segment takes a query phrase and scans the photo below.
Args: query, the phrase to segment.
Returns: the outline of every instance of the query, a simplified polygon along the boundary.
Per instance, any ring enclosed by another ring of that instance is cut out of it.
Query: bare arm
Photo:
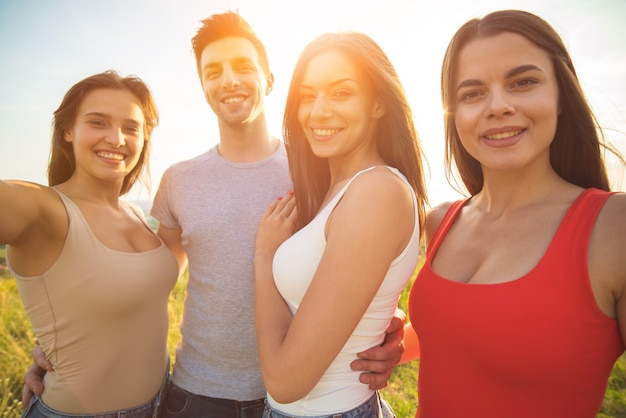
[[[27,239],[29,230],[38,223],[40,218],[42,207],[45,201],[44,196],[45,196],[44,187],[32,183],[13,181],[0,181],[0,200],[2,203],[0,206],[0,244],[6,244],[17,245]]]
[[[174,229],[165,227],[163,225],[159,225],[157,234],[169,249],[177,260],[179,267],[179,277],[184,272],[187,266],[188,259],[182,244],[182,230],[179,228]]]
[[[257,285],[257,334],[262,373],[268,391],[278,402],[292,402],[307,394],[315,385],[349,338],[375,295],[392,261],[401,251],[408,241],[413,225],[413,204],[408,187],[389,172],[387,176],[372,172],[366,173],[355,180],[328,221],[326,247],[316,273],[293,319],[274,285],[271,267],[273,251],[263,252],[263,246],[257,246],[255,265]],[[262,220],[259,234],[270,228]]]
[[[590,240],[588,260],[590,280],[595,297],[599,307],[607,316],[617,319],[624,345],[626,345],[626,201],[626,194],[616,194],[607,200],[596,221]]]
[[[405,349],[401,359],[400,360],[400,364],[403,364],[420,358],[420,351],[419,342],[415,330],[410,323],[405,326],[404,339],[404,343]]]
[[[58,196],[52,189],[37,184],[18,181],[0,181],[0,237],[0,244],[8,244],[11,255],[11,263],[14,269],[25,276],[41,274],[55,262],[60,252],[65,239],[68,223],[66,211]]]

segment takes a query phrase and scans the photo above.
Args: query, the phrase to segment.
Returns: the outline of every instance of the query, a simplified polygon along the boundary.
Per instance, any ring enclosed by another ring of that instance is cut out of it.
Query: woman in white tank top
[[[296,416],[324,417],[331,415],[366,418],[393,414],[376,392],[359,382],[358,373],[350,370],[350,362],[356,359],[356,353],[383,342],[385,330],[395,311],[399,295],[416,268],[422,219],[426,200],[420,147],[409,106],[398,76],[385,54],[371,38],[361,33],[333,33],[320,36],[305,47],[295,68],[288,94],[284,122],[284,134],[295,192],[271,204],[260,224],[255,255],[257,336],[262,374],[268,393],[265,416],[278,418]]]

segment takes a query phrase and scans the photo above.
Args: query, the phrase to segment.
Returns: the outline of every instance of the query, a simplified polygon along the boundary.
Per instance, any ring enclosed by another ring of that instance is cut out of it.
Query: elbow
[[[284,390],[279,388],[275,388],[271,389],[267,388],[268,392],[275,401],[281,404],[287,404],[295,402],[302,398],[306,396],[306,392],[300,395],[295,392],[291,391],[288,389]]]
[[[297,382],[293,375],[285,378],[279,379],[267,377],[264,376],[264,380],[267,391],[276,402],[283,404],[288,404],[299,400],[305,397],[314,388],[310,387],[305,387],[301,382]]]

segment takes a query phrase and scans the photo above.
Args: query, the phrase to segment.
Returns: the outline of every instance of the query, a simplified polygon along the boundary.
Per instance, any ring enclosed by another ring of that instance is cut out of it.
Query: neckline
[[[427,258],[426,262],[430,271],[438,280],[451,285],[472,286],[482,288],[492,288],[495,286],[511,286],[518,285],[523,282],[536,271],[544,265],[547,255],[551,252],[557,238],[561,235],[565,223],[572,215],[572,213],[584,198],[594,188],[589,188],[582,191],[571,204],[560,221],[554,235],[550,238],[548,246],[537,263],[526,273],[519,277],[508,281],[493,283],[478,283],[462,282],[442,276],[435,271],[432,266],[432,262],[441,244],[464,206],[470,201],[472,197],[465,199],[462,204],[457,207],[453,217],[446,225],[445,230],[437,230],[436,234],[440,236],[433,254]]]
[[[67,208],[67,202],[75,209],[82,221],[95,241],[105,250],[116,254],[125,255],[144,255],[159,251],[164,248],[165,243],[157,236],[160,242],[160,245],[153,249],[145,251],[136,252],[122,251],[111,248],[104,244],[97,236],[94,232],[91,226],[76,203],[67,195],[53,187],[52,189],[60,195],[66,206],[66,212],[68,212],[68,234],[71,227],[71,219],[69,216],[69,212]],[[139,216],[131,207],[129,203],[121,199],[120,198],[120,203],[124,210],[136,217],[146,228],[150,229],[148,225]]]

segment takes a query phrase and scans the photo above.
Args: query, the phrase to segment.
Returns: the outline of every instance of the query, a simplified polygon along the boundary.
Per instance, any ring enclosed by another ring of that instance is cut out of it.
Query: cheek
[[[204,80],[202,83],[202,87],[204,92],[205,98],[208,103],[210,103],[215,100],[214,99],[215,95],[214,93],[216,89],[214,85],[215,83],[210,80]]]
[[[454,118],[455,123],[457,131],[461,140],[471,132],[476,122],[476,118],[474,114],[467,109],[463,109],[456,112]]]
[[[133,139],[134,150],[137,155],[141,154],[143,151],[145,145],[146,147],[146,142],[142,136],[141,138]]]
[[[308,119],[310,112],[310,106],[302,104],[300,104],[299,106],[298,104],[297,115],[297,119],[302,128],[306,131],[305,126],[308,120]]]

